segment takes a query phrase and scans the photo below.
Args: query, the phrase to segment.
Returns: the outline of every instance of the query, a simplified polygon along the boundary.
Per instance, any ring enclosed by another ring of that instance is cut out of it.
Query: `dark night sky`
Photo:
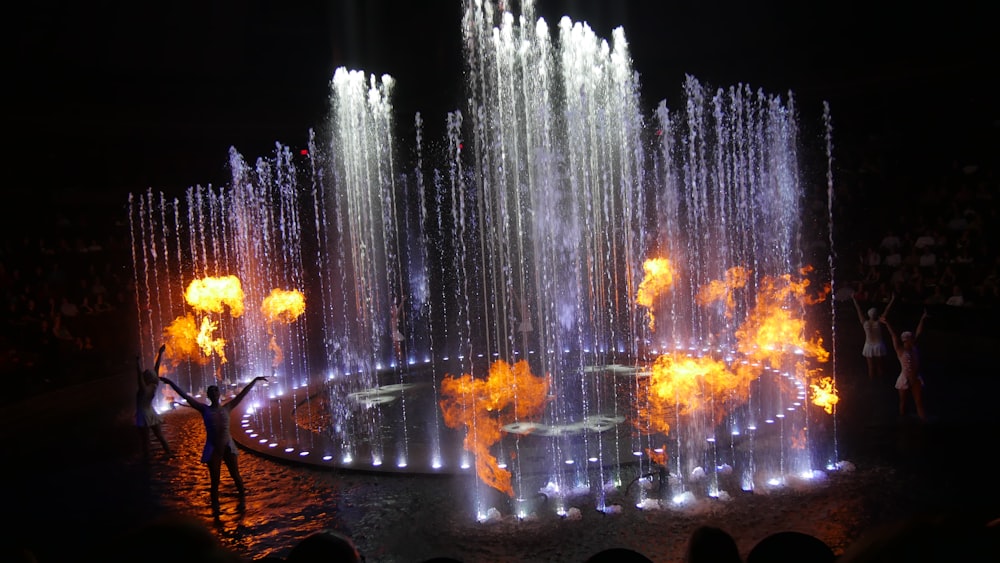
[[[460,0],[301,2],[248,1],[108,2],[87,3],[59,1],[13,7],[6,16],[4,110],[6,191],[75,188],[117,196],[147,189],[178,190],[194,184],[227,184],[227,152],[231,145],[250,159],[272,152],[275,141],[301,148],[311,127],[320,128],[328,110],[328,84],[337,66],[396,76],[397,124],[411,124],[414,112],[421,111],[425,122],[443,122],[447,111],[461,108]],[[554,28],[561,15],[588,22],[599,35],[610,39],[612,28],[623,26],[649,109],[661,98],[676,107],[685,73],[718,87],[742,82],[776,93],[795,91],[804,118],[817,119],[823,100],[831,103],[836,139],[846,141],[894,132],[899,141],[934,152],[958,145],[972,129],[996,131],[995,91],[991,89],[999,53],[986,2],[947,2],[921,7],[911,2],[875,3],[826,0],[789,2],[564,1],[538,1],[537,12]]]

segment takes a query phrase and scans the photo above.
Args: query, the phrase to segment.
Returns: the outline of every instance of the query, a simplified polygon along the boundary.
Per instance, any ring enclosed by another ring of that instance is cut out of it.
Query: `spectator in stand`
[[[95,302],[93,307],[95,312],[99,314],[111,311],[115,308],[106,301],[103,293],[98,293],[95,298]]]
[[[62,296],[60,303],[59,312],[65,319],[74,318],[79,315],[80,311],[76,304],[71,301],[68,296]]]
[[[919,266],[926,271],[928,271],[936,265],[936,257],[933,246],[928,246],[923,248],[919,258]]]
[[[924,305],[941,305],[945,304],[946,300],[944,295],[941,290],[941,284],[935,284],[931,289],[931,293],[928,297],[924,299]]]
[[[918,251],[922,251],[926,248],[933,248],[936,244],[936,239],[932,232],[932,231],[925,229],[918,238],[914,241],[913,248]]]
[[[694,530],[689,538],[685,562],[690,563],[740,563],[742,560],[735,540],[728,532],[716,527],[703,525]]]
[[[93,315],[95,311],[89,302],[89,297],[83,296],[78,308],[80,313],[85,316]]]
[[[865,252],[863,259],[863,264],[866,269],[872,267],[877,267],[881,265],[882,258],[880,253],[876,249],[872,247],[868,247]]]
[[[953,286],[951,296],[946,300],[945,304],[950,306],[961,307],[966,304],[961,287],[961,286],[957,284]]]
[[[868,269],[863,281],[864,284],[869,287],[876,287],[881,279],[881,275],[878,267],[872,266],[868,268]]]
[[[901,240],[892,229],[889,229],[881,241],[879,247],[887,253],[890,254],[897,252],[901,249]]]

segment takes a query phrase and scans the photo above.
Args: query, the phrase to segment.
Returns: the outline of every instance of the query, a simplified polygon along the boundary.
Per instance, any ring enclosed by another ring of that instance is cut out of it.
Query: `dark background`
[[[182,0],[165,4],[61,1],[15,5],[5,17],[4,113],[6,193],[37,202],[41,192],[114,203],[145,189],[176,191],[197,184],[228,184],[227,153],[231,145],[250,159],[271,154],[275,143],[304,147],[310,128],[321,128],[328,112],[328,83],[338,66],[395,76],[397,124],[409,125],[418,110],[432,132],[450,110],[462,108],[461,0],[410,2],[391,0],[304,2]],[[954,165],[954,160],[994,156],[997,125],[994,81],[998,49],[985,2],[938,2],[919,6],[911,2],[677,2],[660,0],[611,2],[539,1],[535,10],[554,28],[563,14],[589,23],[598,35],[610,39],[613,27],[623,26],[649,110],[661,99],[678,106],[685,73],[717,87],[743,83],[774,93],[795,92],[803,120],[819,121],[823,101],[830,102],[837,150],[843,155],[861,146],[911,159],[914,171]]]

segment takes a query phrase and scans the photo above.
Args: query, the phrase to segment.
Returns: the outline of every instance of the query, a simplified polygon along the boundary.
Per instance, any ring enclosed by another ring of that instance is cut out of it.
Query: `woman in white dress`
[[[887,355],[887,347],[884,340],[877,309],[873,307],[867,310],[867,319],[855,297],[851,296],[865,335],[865,340],[862,355],[866,358],[869,378],[881,377],[884,371],[884,359]],[[888,313],[895,299],[893,294],[883,314],[883,318]]]

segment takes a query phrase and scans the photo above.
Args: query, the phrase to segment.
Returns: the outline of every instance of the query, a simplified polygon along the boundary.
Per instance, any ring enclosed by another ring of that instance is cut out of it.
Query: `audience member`
[[[971,518],[921,514],[905,520],[884,525],[869,532],[850,544],[838,559],[838,563],[996,563],[1000,554],[1000,530],[990,523],[981,523]]]
[[[757,542],[747,555],[746,563],[833,563],[836,559],[835,552],[824,542],[813,535],[794,531],[785,531],[772,534]]]
[[[295,544],[285,559],[286,563],[359,563],[363,560],[355,544],[351,538],[334,530],[328,529],[312,533]]]
[[[592,555],[585,560],[585,563],[652,563],[652,560],[639,552],[628,548],[618,547],[602,550]]]
[[[128,563],[139,561],[146,563],[171,563],[186,562],[209,563],[240,563],[244,560],[239,555],[220,544],[214,533],[200,521],[192,517],[180,515],[167,515],[154,520],[126,533],[117,545],[108,545],[106,559],[117,562]]]
[[[741,563],[742,560],[734,538],[727,532],[717,527],[704,525],[695,529],[689,539],[686,557],[686,563]]]

